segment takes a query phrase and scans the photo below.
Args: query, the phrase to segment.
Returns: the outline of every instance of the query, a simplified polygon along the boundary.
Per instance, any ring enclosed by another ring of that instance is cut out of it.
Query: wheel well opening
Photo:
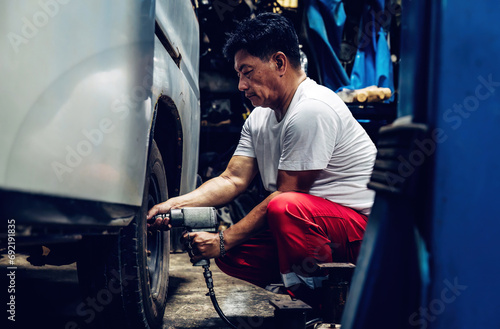
[[[154,128],[153,137],[156,142],[163,160],[167,177],[169,197],[177,196],[179,194],[181,178],[182,164],[182,156],[183,138],[182,127],[179,113],[177,107],[172,99],[166,95],[161,95],[158,100],[155,108],[156,116],[154,123]]]

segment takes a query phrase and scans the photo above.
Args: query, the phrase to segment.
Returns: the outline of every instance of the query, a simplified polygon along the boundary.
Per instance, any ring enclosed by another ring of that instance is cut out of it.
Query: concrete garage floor
[[[81,301],[75,264],[60,266],[31,266],[26,259],[27,255],[17,254],[16,259],[16,322],[7,321],[7,314],[4,309],[0,322],[0,328],[11,328],[15,329],[38,328],[66,329],[69,323],[83,324],[82,319],[76,311]],[[186,253],[171,254],[169,294],[163,329],[183,329],[194,328],[205,329],[228,328],[218,316],[212,305],[209,297],[204,295],[208,292],[204,279],[202,267],[193,267]],[[279,296],[240,280],[232,278],[222,273],[212,260],[211,268],[213,275],[216,296],[223,311],[239,329],[274,329],[273,309],[268,300]],[[7,276],[9,263],[5,254],[0,259],[0,287],[6,291],[10,281]],[[0,294],[0,302],[6,306],[6,294]]]
[[[203,275],[203,268],[194,266],[190,263],[188,255],[184,253],[171,254],[169,296],[164,321],[164,329],[177,329],[198,328],[209,329],[228,328],[215,312],[209,297],[205,295],[208,291]],[[269,303],[269,299],[280,296],[238,279],[233,278],[221,272],[212,260],[210,268],[213,274],[214,286],[215,293],[220,306],[224,313],[238,328],[245,329],[261,328],[269,329],[274,328],[273,314],[274,309]]]

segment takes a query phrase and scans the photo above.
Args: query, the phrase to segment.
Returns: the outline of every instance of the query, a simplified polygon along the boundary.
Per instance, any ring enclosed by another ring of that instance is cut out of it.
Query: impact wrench
[[[156,215],[151,220],[152,224],[159,219],[162,219],[161,226],[166,227],[165,222],[173,227],[181,227],[190,232],[217,232],[218,223],[216,209],[212,207],[186,207],[188,208],[175,209],[171,209],[169,213]],[[208,294],[217,313],[226,324],[232,328],[236,329],[237,327],[229,321],[220,308],[215,296],[212,274],[209,268],[211,262],[207,259],[203,259],[193,264],[193,266],[201,266],[205,269],[203,273],[207,287],[209,290]],[[188,238],[187,248],[192,255],[193,251],[190,238]]]

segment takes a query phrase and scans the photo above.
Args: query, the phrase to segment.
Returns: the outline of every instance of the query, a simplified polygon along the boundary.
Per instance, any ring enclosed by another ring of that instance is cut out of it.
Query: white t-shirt
[[[364,214],[369,215],[375,193],[366,187],[375,161],[376,148],[365,131],[355,119],[343,101],[331,90],[308,78],[300,84],[283,119],[278,123],[274,111],[269,108],[258,107],[253,110],[243,126],[239,144],[234,154],[256,158],[264,187],[270,192],[276,191],[278,170],[295,171],[322,170],[308,193],[354,209]]]

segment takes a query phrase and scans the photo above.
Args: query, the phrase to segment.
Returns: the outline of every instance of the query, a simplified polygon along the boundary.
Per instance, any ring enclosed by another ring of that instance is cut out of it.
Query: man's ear
[[[285,73],[288,65],[288,60],[286,56],[283,52],[278,52],[273,55],[273,60],[275,64],[277,69],[280,73],[282,75]]]

